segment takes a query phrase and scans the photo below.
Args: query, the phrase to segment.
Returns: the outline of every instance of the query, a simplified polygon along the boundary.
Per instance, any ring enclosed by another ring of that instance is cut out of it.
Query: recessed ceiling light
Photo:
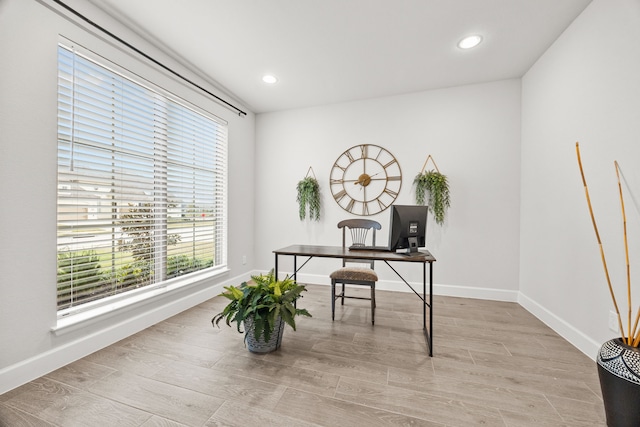
[[[469,49],[474,47],[478,45],[482,40],[482,36],[478,35],[472,35],[466,37],[459,41],[458,46],[459,48],[464,49]]]
[[[278,80],[275,76],[271,75],[265,75],[262,77],[262,81],[268,84],[275,84]]]

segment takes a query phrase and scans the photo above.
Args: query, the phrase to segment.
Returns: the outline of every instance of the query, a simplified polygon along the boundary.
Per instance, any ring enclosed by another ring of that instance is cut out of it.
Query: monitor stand
[[[418,237],[408,237],[408,242],[409,246],[408,251],[409,253],[413,253],[418,252]]]

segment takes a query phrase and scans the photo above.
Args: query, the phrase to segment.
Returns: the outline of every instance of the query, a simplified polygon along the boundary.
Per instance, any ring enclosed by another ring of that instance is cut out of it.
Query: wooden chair
[[[344,305],[344,298],[371,300],[371,320],[373,325],[375,321],[375,286],[378,279],[376,272],[374,270],[374,261],[370,260],[343,260],[341,268],[335,271],[330,274],[332,295],[332,321],[335,317],[335,301],[341,298],[341,305]],[[365,219],[349,219],[338,222],[338,228],[342,229],[342,244],[343,248],[347,248],[347,240],[346,236],[348,230],[351,237],[351,246],[375,246],[376,230],[381,230],[381,225],[376,221]],[[346,293],[345,285],[351,285],[368,286],[370,289],[370,297],[347,296]],[[336,294],[336,283],[341,283],[341,292]],[[371,243],[367,245],[367,238],[371,230]],[[353,266],[354,263],[360,266]]]

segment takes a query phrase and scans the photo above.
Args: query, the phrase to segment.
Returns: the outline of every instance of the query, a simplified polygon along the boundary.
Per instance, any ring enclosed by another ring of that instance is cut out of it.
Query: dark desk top
[[[430,252],[424,249],[419,252],[409,254],[405,254],[386,251],[368,250],[352,250],[338,246],[295,245],[292,245],[287,247],[272,251],[278,255],[290,255],[316,257],[351,259],[366,259],[388,261],[431,263],[437,261]]]

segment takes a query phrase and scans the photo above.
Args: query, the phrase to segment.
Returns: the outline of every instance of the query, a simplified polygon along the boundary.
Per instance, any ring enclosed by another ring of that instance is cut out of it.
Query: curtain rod
[[[197,88],[238,112],[238,115],[243,116],[247,116],[246,112],[223,99],[201,86],[170,68],[160,62],[124,40],[101,26],[75,10],[61,1],[59,0],[52,0],[56,3],[86,22],[101,31],[124,45],[150,61],[179,78]]]

